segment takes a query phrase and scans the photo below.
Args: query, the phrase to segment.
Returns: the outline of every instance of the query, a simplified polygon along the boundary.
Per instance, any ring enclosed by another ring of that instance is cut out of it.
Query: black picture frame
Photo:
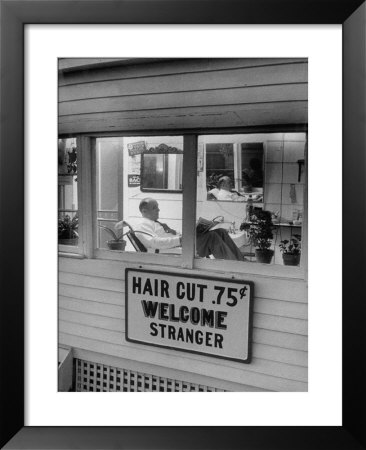
[[[0,253],[2,258],[0,316],[0,446],[6,448],[49,448],[220,449],[366,449],[366,361],[366,305],[365,257],[366,203],[365,199],[366,145],[365,121],[366,101],[365,89],[366,53],[366,5],[360,0],[159,0],[124,1],[56,0],[51,1],[23,0],[1,0],[1,61],[0,214]],[[24,427],[24,420],[24,236],[24,186],[23,27],[30,23],[48,24],[65,23],[105,23],[206,24],[343,24],[343,180],[343,242],[342,246],[343,256],[343,425],[338,427],[192,427],[137,427]]]

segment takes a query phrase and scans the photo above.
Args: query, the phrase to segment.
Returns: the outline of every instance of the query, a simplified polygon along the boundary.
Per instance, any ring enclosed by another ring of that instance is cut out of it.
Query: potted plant
[[[77,245],[79,236],[77,231],[78,229],[78,216],[77,214],[71,219],[70,215],[66,215],[58,220],[58,240],[59,244],[68,245]]]
[[[123,239],[123,237],[126,233],[121,232],[117,234],[110,228],[106,226],[102,225],[99,224],[98,226],[106,231],[112,238],[112,239],[107,241],[107,245],[110,250],[124,250],[126,246],[126,240]]]
[[[288,265],[295,266],[299,265],[300,261],[301,251],[301,235],[296,234],[291,237],[290,240],[285,239],[280,242],[279,246],[282,253],[284,265]]]
[[[250,243],[251,243],[256,247],[255,249],[256,261],[263,263],[270,264],[275,250],[270,249],[273,237],[273,226],[271,218],[271,213],[268,211],[260,210],[251,215],[250,222],[245,222],[241,224],[240,229],[247,231]]]

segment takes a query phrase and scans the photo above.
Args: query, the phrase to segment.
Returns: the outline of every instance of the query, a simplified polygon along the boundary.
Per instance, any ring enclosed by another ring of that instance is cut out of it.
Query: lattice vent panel
[[[75,368],[76,372],[75,376],[77,392],[115,392],[119,391],[126,392],[222,392],[225,390],[203,385],[158,376],[104,365],[77,359],[75,359]]]

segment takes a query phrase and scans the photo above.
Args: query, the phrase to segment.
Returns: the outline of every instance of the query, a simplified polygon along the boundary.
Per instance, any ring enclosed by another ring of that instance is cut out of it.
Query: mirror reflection
[[[245,202],[250,201],[263,202],[264,159],[263,143],[255,143],[229,144],[224,143],[222,144],[206,144],[206,177],[207,199],[217,201],[236,201]]]
[[[178,153],[163,153],[154,152],[142,154],[141,165],[141,191],[158,191],[162,190],[167,191],[182,191],[182,179],[183,157],[182,152]]]

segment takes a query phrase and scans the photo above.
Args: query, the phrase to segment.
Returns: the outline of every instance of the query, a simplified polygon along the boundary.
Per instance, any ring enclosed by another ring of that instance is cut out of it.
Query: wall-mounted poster
[[[145,141],[140,141],[136,142],[127,144],[128,152],[129,152],[129,156],[133,156],[138,155],[144,153],[144,152],[146,149]]]
[[[140,186],[141,182],[141,178],[139,174],[128,174],[128,187],[133,187]]]

